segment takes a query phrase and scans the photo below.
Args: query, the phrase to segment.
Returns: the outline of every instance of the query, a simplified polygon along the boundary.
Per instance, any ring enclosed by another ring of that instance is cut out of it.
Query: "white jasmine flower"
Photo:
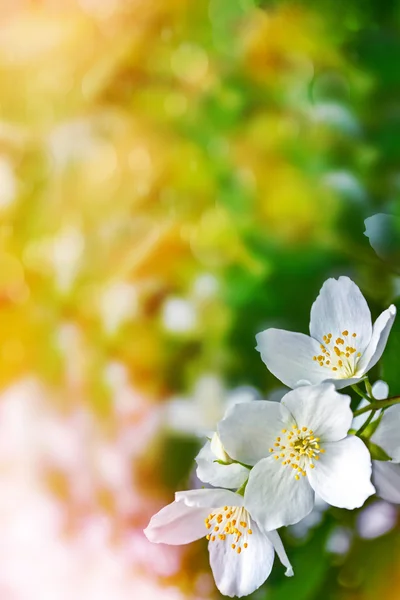
[[[272,373],[286,385],[292,388],[302,385],[318,384],[324,382],[333,382],[337,390],[357,382],[379,361],[385,347],[397,310],[393,304],[379,316],[372,327],[370,310],[359,288],[347,277],[341,277],[337,280],[331,278],[326,281],[311,309],[310,336],[272,328],[265,330],[257,335],[257,348],[261,354],[262,359]]]
[[[346,436],[353,420],[349,397],[337,393],[332,384],[322,384],[317,386],[303,386],[286,394],[280,403],[265,401],[233,406],[218,426],[218,432],[225,449],[232,458],[248,465],[255,465],[251,471],[245,493],[246,505],[259,525],[265,531],[296,523],[310,513],[314,504],[314,491],[329,504],[342,508],[353,509],[360,506],[376,491],[370,481],[371,471],[371,461],[369,453],[363,442],[355,436]]]
[[[209,541],[210,564],[216,584],[221,593],[230,597],[237,596],[242,597],[255,591],[268,577],[272,569],[275,551],[283,564],[287,568],[286,575],[291,576],[293,572],[277,531],[262,533],[245,506],[244,498],[238,494],[227,490],[217,489],[203,489],[176,493],[174,502],[161,509],[151,520],[144,532],[150,541],[175,545],[186,544],[206,536]]]
[[[385,410],[378,427],[371,437],[371,441],[381,447],[391,459],[390,461],[373,460],[373,479],[379,496],[387,501],[400,504],[400,438],[399,434],[400,420],[400,405],[394,405]]]
[[[249,469],[239,464],[233,462],[232,458],[228,455],[224,448],[217,432],[215,432],[211,440],[206,443],[200,451],[196,458],[197,466],[196,474],[199,479],[216,487],[220,487],[233,489],[241,487],[249,477]],[[223,461],[224,465],[217,461]]]

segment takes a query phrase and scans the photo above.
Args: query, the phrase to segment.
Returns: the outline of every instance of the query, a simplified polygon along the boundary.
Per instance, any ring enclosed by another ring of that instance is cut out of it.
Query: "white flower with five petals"
[[[332,384],[323,384],[316,386],[303,386],[286,394],[280,403],[265,401],[233,406],[218,426],[218,432],[224,447],[231,457],[247,465],[255,465],[251,471],[245,493],[246,506],[263,531],[273,530],[282,526],[296,523],[310,513],[314,504],[314,491],[330,505],[350,509],[360,507],[375,490],[370,481],[371,473],[371,458],[366,446],[357,436],[346,436],[352,422],[352,412],[350,408],[350,397],[337,393]]]
[[[227,490],[219,489],[204,489],[175,493],[175,500],[153,516],[145,532],[148,539],[153,542],[176,545],[189,543],[206,536],[209,544],[210,563],[216,584],[221,593],[230,597],[237,596],[241,597],[250,594],[263,584],[272,570],[275,551],[283,564],[287,568],[286,575],[291,576],[293,572],[279,536],[276,530],[263,534],[246,509],[243,496]]]
[[[387,339],[396,315],[396,307],[392,305],[380,315],[372,327],[370,310],[365,299],[356,284],[347,277],[341,277],[337,280],[331,278],[326,281],[311,309],[310,328],[310,336],[278,329],[271,328],[257,334],[257,347],[265,364],[272,373],[286,385],[293,388],[303,385],[311,385],[329,381],[338,389],[357,383],[379,360],[386,345]]]

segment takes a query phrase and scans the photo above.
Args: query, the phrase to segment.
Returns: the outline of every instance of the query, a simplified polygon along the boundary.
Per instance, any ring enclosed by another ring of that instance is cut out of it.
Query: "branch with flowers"
[[[208,540],[211,567],[217,587],[223,595],[240,597],[252,593],[267,579],[272,569],[275,552],[286,569],[286,575],[293,576],[293,571],[277,530],[299,522],[313,510],[316,494],[331,506],[352,510],[360,507],[375,493],[387,500],[399,502],[398,493],[391,485],[393,469],[400,470],[399,424],[400,420],[400,396],[388,397],[388,386],[381,381],[370,384],[368,373],[382,357],[396,314],[394,305],[383,312],[373,324],[367,303],[358,287],[347,277],[326,280],[311,310],[310,336],[271,328],[257,334],[257,349],[269,370],[291,389],[280,401],[256,400],[231,405],[217,426],[217,430],[196,457],[198,478],[209,488],[177,492],[174,501],[153,516],[145,532],[151,542],[171,544],[185,544],[204,537]],[[351,408],[351,398],[339,391],[350,385],[362,399],[355,412]]]

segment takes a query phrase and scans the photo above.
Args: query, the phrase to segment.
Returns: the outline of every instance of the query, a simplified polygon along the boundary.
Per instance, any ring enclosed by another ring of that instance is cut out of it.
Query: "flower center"
[[[342,378],[350,378],[355,374],[358,361],[361,356],[361,352],[357,352],[356,341],[357,333],[349,334],[349,330],[344,330],[339,337],[334,340],[331,332],[323,336],[323,344],[320,344],[321,354],[313,356],[313,360],[318,362],[321,367],[329,369]]]
[[[282,429],[283,436],[277,436],[273,448],[269,448],[269,452],[274,455],[275,460],[282,460],[282,464],[293,468],[295,473],[294,478],[299,481],[301,475],[305,477],[306,473],[305,468],[307,464],[311,468],[315,468],[314,461],[319,461],[319,454],[324,453],[324,449],[320,447],[320,437],[315,437],[312,430],[305,427],[298,427],[294,424],[290,430]]]
[[[230,543],[230,548],[240,554],[242,550],[247,548],[249,536],[252,535],[250,516],[247,510],[242,507],[225,506],[220,508],[215,512],[209,514],[205,521],[205,526],[211,532],[205,537],[212,542],[220,540],[221,541]]]

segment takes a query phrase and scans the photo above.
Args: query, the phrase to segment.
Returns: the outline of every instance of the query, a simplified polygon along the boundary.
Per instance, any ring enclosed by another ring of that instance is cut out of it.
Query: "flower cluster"
[[[400,478],[400,452],[399,435],[400,411],[399,398],[377,400],[366,373],[380,360],[397,311],[393,305],[383,312],[372,326],[369,308],[358,287],[347,276],[325,282],[311,310],[310,336],[270,328],[257,335],[257,347],[265,364],[275,376],[292,389],[280,401],[254,400],[230,405],[212,437],[197,455],[197,474],[200,480],[212,487],[176,493],[175,500],[152,518],[145,532],[150,541],[169,544],[184,544],[203,537],[208,540],[211,566],[217,587],[223,595],[242,597],[254,591],[266,580],[271,571],[275,552],[286,569],[286,576],[294,574],[277,531],[281,527],[297,523],[312,511],[316,494],[330,505],[351,510],[362,506],[367,498],[376,492],[386,499],[400,503],[400,493],[393,481]],[[351,385],[363,399],[361,407],[353,414],[350,397],[337,391]],[[360,414],[369,413],[357,431],[353,428]],[[365,385],[365,393],[358,385],[362,380]],[[380,420],[372,420],[379,410]]]

